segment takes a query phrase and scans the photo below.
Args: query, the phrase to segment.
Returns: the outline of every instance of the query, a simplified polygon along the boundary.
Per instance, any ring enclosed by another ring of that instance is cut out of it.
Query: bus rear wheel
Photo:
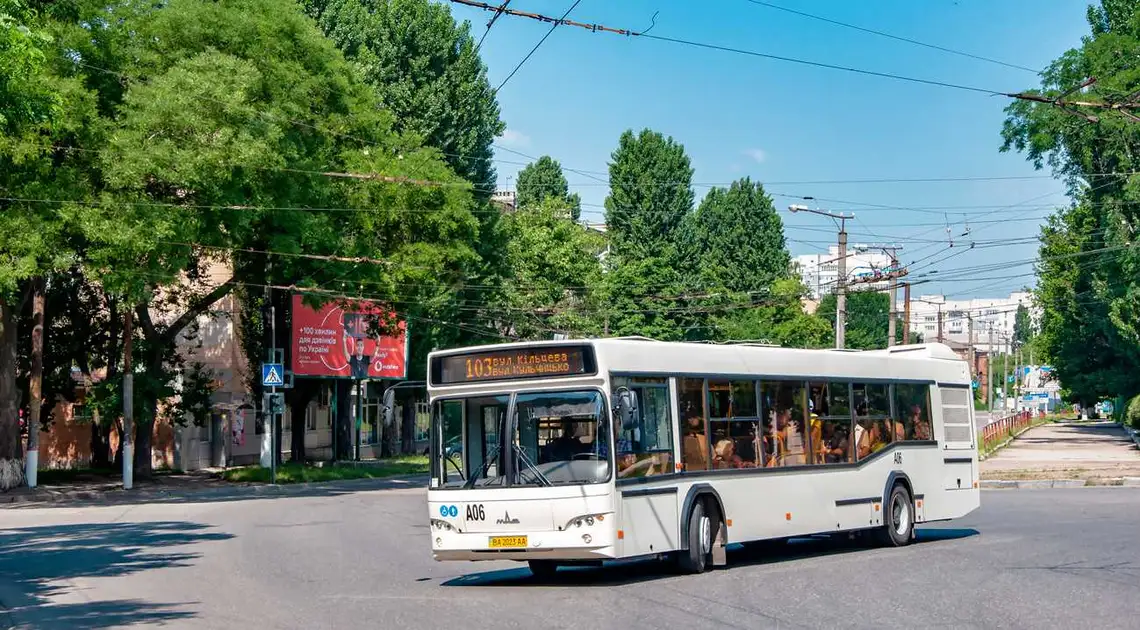
[[[557,572],[558,566],[556,562],[548,560],[529,560],[528,565],[533,577],[544,580],[554,578]]]
[[[914,519],[914,512],[910,494],[902,484],[896,484],[892,489],[888,499],[884,515],[884,525],[879,532],[879,540],[882,545],[895,547],[904,546],[910,543],[913,537]]]
[[[709,510],[703,501],[698,500],[693,506],[689,516],[688,531],[688,549],[680,551],[677,556],[677,562],[680,569],[687,573],[703,573],[711,562],[714,529],[718,523],[714,522],[715,512]]]

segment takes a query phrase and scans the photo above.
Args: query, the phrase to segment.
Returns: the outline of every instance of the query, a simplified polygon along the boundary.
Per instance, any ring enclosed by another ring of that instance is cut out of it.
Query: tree
[[[700,329],[704,321],[691,321],[692,307],[687,304],[687,297],[697,292],[696,281],[686,273],[692,266],[681,259],[682,227],[692,209],[693,195],[690,185],[693,170],[682,146],[659,133],[644,128],[637,136],[630,130],[622,134],[609,166],[610,192],[605,202],[607,229],[610,247],[606,262],[608,269],[606,283],[608,295],[604,328],[615,335],[643,335],[664,339],[682,339]]]
[[[1015,314],[1015,320],[1013,333],[1014,339],[1014,343],[1019,347],[1023,347],[1029,344],[1034,335],[1032,323],[1028,309],[1024,304],[1019,304]]]
[[[517,208],[524,209],[535,206],[550,198],[559,199],[569,210],[569,217],[576,222],[581,215],[580,199],[578,195],[569,193],[568,184],[558,161],[544,155],[535,162],[527,165],[518,175],[517,187],[515,203]]]
[[[889,296],[885,293],[873,291],[849,291],[846,300],[846,321],[845,340],[847,348],[863,350],[887,348],[890,301]],[[823,297],[815,315],[830,323],[834,334],[836,307],[837,302],[835,294],[828,294]],[[896,337],[901,340],[901,331],[896,330]]]
[[[664,256],[669,263],[675,262],[681,226],[693,208],[694,196],[691,188],[692,168],[683,146],[657,132],[645,129],[636,135],[629,129],[620,136],[618,148],[614,151],[609,169],[610,193],[605,201],[607,232],[610,236],[613,255],[621,260]]]
[[[605,247],[603,235],[565,218],[564,198],[551,196],[521,212],[517,212],[505,217],[504,226],[510,236],[507,251],[507,260],[514,273],[507,283],[509,334],[526,339],[545,339],[556,331],[576,336],[595,335],[601,332],[604,324],[597,311],[601,296],[602,266],[600,259]]]
[[[823,318],[803,312],[802,300],[807,292],[799,278],[787,277],[776,281],[767,296],[755,306],[738,310],[716,318],[715,323],[719,339],[726,341],[765,341],[791,348],[823,348],[832,345],[833,329]]]
[[[1132,245],[1140,216],[1140,179],[1131,174],[1140,169],[1140,126],[1127,116],[1100,111],[1096,123],[1050,103],[1016,101],[1007,108],[1008,117],[1002,129],[1002,151],[1019,150],[1038,168],[1049,167],[1068,182],[1075,206],[1058,211],[1043,230],[1037,299],[1042,310],[1041,334],[1046,351],[1064,387],[1084,404],[1107,392],[1130,396],[1140,391],[1140,380],[1129,377],[1140,372],[1140,253]],[[1140,3],[1136,0],[1105,0],[1087,10],[1090,33],[1078,47],[1063,54],[1043,72],[1041,88],[1033,92],[1051,97],[1070,92],[1092,76],[1097,80],[1083,89],[1081,100],[1112,102],[1130,99],[1140,86],[1140,79],[1129,60],[1140,53]],[[1079,357],[1077,351],[1113,367],[1112,371],[1102,370]],[[1062,256],[1056,265],[1044,255]]]
[[[394,115],[394,131],[418,135],[426,145],[439,149],[452,169],[462,178],[473,183],[482,197],[489,197],[495,182],[492,143],[504,130],[494,92],[490,87],[484,66],[477,54],[469,23],[457,24],[446,5],[423,0],[304,0],[304,6],[326,35],[333,40],[376,92],[382,106]]]
[[[695,274],[703,287],[716,287],[739,293],[754,294],[765,292],[773,283],[789,274],[791,259],[785,243],[782,223],[772,202],[760,183],[746,178],[733,182],[728,189],[716,187],[710,189],[695,212],[690,215],[685,225],[685,257],[696,264]]]
[[[36,198],[84,191],[84,183],[65,158],[52,149],[53,143],[72,141],[93,110],[79,83],[60,76],[52,67],[53,43],[47,26],[20,2],[8,1],[0,3],[0,187],[10,199]],[[23,481],[22,457],[17,409],[20,403],[17,381],[18,330],[19,316],[31,294],[32,285],[42,284],[43,275],[69,264],[68,225],[62,210],[36,202],[0,201],[0,256],[5,262],[0,267],[0,491],[10,489]]]

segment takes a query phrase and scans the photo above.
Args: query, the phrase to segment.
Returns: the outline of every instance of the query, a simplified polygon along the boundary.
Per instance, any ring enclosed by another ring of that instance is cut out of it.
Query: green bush
[[[1125,413],[1125,421],[1133,427],[1133,428],[1140,429],[1140,395],[1136,395],[1128,404]]]

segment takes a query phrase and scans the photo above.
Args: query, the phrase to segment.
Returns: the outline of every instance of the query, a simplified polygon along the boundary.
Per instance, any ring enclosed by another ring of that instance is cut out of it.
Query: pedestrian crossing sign
[[[262,385],[268,387],[279,387],[284,385],[284,372],[283,365],[278,363],[266,363],[262,365]]]

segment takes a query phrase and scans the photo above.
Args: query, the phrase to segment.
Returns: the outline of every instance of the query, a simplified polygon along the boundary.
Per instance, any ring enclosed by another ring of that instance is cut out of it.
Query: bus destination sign
[[[441,357],[437,358],[433,371],[433,381],[442,384],[583,375],[594,372],[592,357],[588,355],[586,346],[567,347],[545,347],[511,350],[503,350],[480,353]]]

